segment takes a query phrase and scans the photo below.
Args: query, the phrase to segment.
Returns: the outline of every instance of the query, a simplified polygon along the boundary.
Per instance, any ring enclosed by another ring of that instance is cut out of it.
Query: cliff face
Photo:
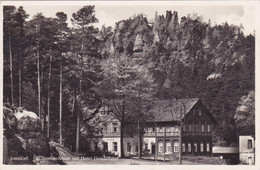
[[[130,19],[121,21],[116,24],[113,34],[105,43],[107,53],[112,55],[115,53],[126,53],[130,56],[138,57],[143,57],[150,53],[154,53],[150,57],[155,61],[155,65],[161,66],[167,59],[168,66],[170,70],[165,70],[165,74],[168,74],[173,71],[175,63],[179,60],[183,65],[191,67],[194,70],[197,64],[202,62],[208,64],[208,66],[214,66],[214,70],[209,69],[214,72],[220,72],[223,70],[223,66],[227,67],[243,60],[245,51],[237,51],[236,49],[244,38],[243,34],[238,27],[225,24],[217,26],[211,26],[210,22],[203,22],[201,18],[197,16],[193,16],[181,17],[180,21],[177,11],[166,11],[166,15],[159,15],[155,14],[154,20],[152,23],[148,23],[147,19],[142,14]],[[207,75],[211,75],[210,71]]]
[[[110,53],[112,55],[115,53],[126,53],[130,55],[133,55],[134,53],[138,53],[143,51],[145,47],[151,44],[150,39],[151,41],[151,26],[149,26],[147,19],[141,15],[138,15],[138,16],[132,19],[126,20],[121,21],[117,23],[114,29],[113,35],[105,42],[106,46],[106,51]]]

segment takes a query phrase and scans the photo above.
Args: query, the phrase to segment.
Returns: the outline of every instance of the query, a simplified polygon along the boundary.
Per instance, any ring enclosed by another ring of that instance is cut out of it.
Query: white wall
[[[248,164],[252,163],[253,164],[254,164],[255,156],[255,142],[253,137],[251,136],[239,136],[239,157],[241,162]],[[252,140],[252,148],[248,148],[248,140]]]
[[[151,155],[152,151],[152,143],[154,143],[154,145],[156,141],[155,137],[144,137],[143,140],[143,144],[144,146],[147,142],[148,146],[149,151],[150,150],[149,152]]]
[[[103,148],[102,144],[103,142],[107,142],[108,144],[108,152],[115,153],[116,156],[117,154],[120,158],[121,155],[120,154],[121,147],[120,149],[120,138],[118,137],[106,137],[104,138],[102,139],[104,140],[101,140],[100,144]],[[117,142],[117,152],[115,152],[113,146],[113,142]]]

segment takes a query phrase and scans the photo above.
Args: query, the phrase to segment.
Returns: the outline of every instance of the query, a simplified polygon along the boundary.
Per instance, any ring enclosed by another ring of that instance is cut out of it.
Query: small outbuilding
[[[255,140],[254,136],[239,136],[239,158],[241,163],[245,164],[254,165],[255,163]]]

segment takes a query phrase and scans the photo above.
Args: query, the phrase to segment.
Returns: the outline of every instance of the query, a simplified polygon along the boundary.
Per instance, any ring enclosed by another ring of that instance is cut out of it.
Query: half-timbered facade
[[[181,149],[183,154],[202,155],[212,155],[212,131],[215,123],[214,119],[207,109],[198,98],[193,99],[169,100],[162,100],[153,102],[152,106],[151,111],[155,116],[153,122],[148,122],[147,126],[144,130],[144,144],[146,146],[148,153],[161,155],[165,153],[166,155],[171,154],[178,154],[180,150],[180,144],[179,140],[180,132],[180,121],[182,121],[182,140]]]
[[[193,99],[169,100],[164,100],[154,101],[147,105],[147,111],[149,116],[145,122],[140,122],[142,125],[141,139],[143,148],[142,149],[143,154],[148,155],[177,155],[180,150],[180,124],[182,127],[182,140],[181,149],[183,154],[202,155],[212,155],[212,131],[214,127],[215,121],[213,117],[199,99],[195,98]],[[111,153],[120,156],[120,122],[106,105],[103,105],[93,120],[101,122],[98,124],[101,128],[100,139],[98,146],[101,147],[104,152]],[[125,156],[137,155],[138,151],[138,143],[137,122],[127,122],[125,125],[123,146]]]

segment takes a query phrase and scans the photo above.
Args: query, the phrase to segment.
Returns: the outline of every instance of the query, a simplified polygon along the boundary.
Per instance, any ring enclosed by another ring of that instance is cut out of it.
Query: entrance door
[[[104,153],[107,153],[108,151],[108,143],[107,142],[103,142],[103,149]]]
[[[248,157],[248,164],[251,165],[253,164],[252,159],[252,157]]]
[[[152,144],[151,147],[152,154],[155,154],[155,144]]]

